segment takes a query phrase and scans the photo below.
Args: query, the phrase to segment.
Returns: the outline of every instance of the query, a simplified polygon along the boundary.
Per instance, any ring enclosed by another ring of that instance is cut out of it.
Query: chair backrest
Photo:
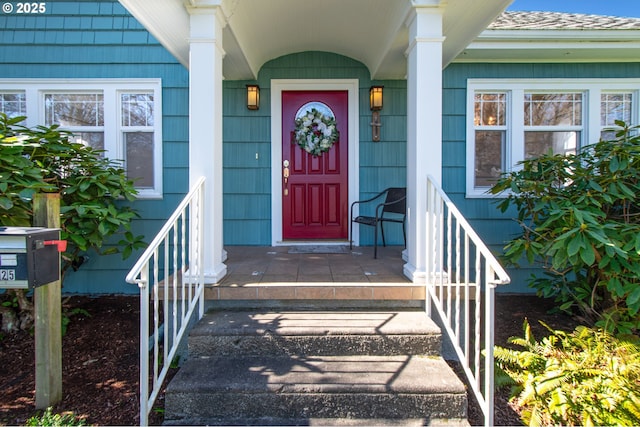
[[[399,202],[384,206],[383,213],[386,212],[399,214],[406,215],[406,188],[388,188],[386,196],[385,203],[391,203],[395,201],[402,200]]]

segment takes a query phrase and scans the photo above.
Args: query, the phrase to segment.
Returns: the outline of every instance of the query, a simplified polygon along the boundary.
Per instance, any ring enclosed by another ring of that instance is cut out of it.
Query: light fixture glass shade
[[[370,89],[370,107],[371,111],[378,111],[382,109],[383,105],[383,86],[372,86]]]
[[[247,108],[250,110],[258,110],[259,108],[260,93],[260,89],[258,85],[247,85]]]

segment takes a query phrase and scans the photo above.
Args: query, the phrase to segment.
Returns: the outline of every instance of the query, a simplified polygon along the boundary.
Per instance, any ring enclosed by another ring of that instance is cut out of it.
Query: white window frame
[[[104,132],[105,156],[115,160],[124,160],[124,140],[121,116],[122,112],[120,99],[121,93],[152,93],[154,98],[154,111],[153,186],[149,188],[137,188],[138,193],[137,197],[141,199],[161,199],[163,194],[162,141],[162,88],[161,79],[0,79],[0,90],[9,92],[24,91],[26,95],[26,127],[33,127],[44,124],[45,116],[44,95],[52,93],[80,93],[101,91],[104,96]]]
[[[506,172],[515,170],[519,161],[524,160],[524,142],[525,130],[529,128],[524,126],[524,94],[533,92],[542,93],[583,92],[581,139],[577,148],[598,142],[602,129],[600,117],[601,93],[632,93],[632,125],[640,124],[640,79],[612,78],[614,79],[467,79],[466,136],[466,196],[470,198],[491,198],[496,196],[487,193],[488,187],[475,187],[475,152],[474,95],[479,92],[507,92],[506,133],[506,149],[504,162],[507,168]]]

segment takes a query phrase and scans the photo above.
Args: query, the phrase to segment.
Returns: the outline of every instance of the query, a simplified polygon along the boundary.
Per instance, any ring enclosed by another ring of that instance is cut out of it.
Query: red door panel
[[[310,183],[308,186],[308,191],[309,195],[307,208],[308,216],[308,225],[315,227],[322,227],[324,224],[324,220],[323,196],[323,184],[319,183]]]
[[[339,240],[348,238],[348,161],[348,91],[286,91],[282,93],[283,122],[282,160],[283,172],[282,192],[283,208],[283,239],[334,239]],[[295,143],[294,134],[296,113],[305,112],[308,103],[322,103],[334,114],[339,135],[338,141],[327,151],[318,156],[313,156],[305,151]],[[284,169],[288,162],[289,177],[284,180]]]
[[[327,224],[336,225],[340,224],[341,220],[340,205],[340,190],[339,186],[335,185],[328,185],[325,187],[326,221]]]
[[[291,208],[291,227],[299,227],[304,226],[305,222],[305,214],[304,205],[300,203],[292,204]],[[296,184],[290,186],[291,190],[290,194],[294,200],[299,200],[305,198],[306,190],[305,186]]]

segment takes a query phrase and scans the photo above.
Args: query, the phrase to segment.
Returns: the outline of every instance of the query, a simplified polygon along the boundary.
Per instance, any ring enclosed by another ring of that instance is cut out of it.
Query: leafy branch
[[[616,123],[621,129],[612,141],[601,141],[569,155],[551,153],[521,162],[518,170],[503,175],[489,191],[493,194],[506,196],[497,206],[502,212],[515,212],[515,219],[522,227],[522,234],[509,241],[505,248],[504,258],[508,264],[519,266],[523,261],[545,268],[546,275],[532,277],[529,283],[542,297],[555,297],[562,310],[576,310],[589,323],[603,327],[610,331],[629,333],[640,330],[640,144],[639,127],[630,127],[621,121]]]

